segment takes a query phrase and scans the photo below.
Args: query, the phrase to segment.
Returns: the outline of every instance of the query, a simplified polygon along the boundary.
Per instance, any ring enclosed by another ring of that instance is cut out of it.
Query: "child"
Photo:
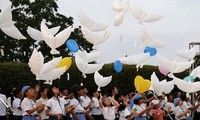
[[[12,119],[21,120],[22,120],[22,112],[20,104],[21,104],[22,95],[21,90],[17,89],[16,88],[13,92],[13,94],[15,98],[13,102],[12,103],[13,109],[13,113],[15,117]]]
[[[128,105],[127,101],[121,101],[120,103],[120,107],[118,108],[119,116],[120,114],[119,120],[131,120],[136,117],[137,117],[137,114],[133,114],[135,113],[131,114],[131,112],[129,110],[129,103]]]
[[[90,96],[93,96],[92,99],[94,102],[92,108],[91,114],[94,119],[97,120],[104,120],[102,113],[99,107],[99,102],[98,98],[99,96],[99,92],[97,90],[93,90],[95,91],[92,91],[92,95]]]
[[[182,106],[183,104],[183,100],[182,102],[181,98],[175,98],[174,100],[174,104],[176,108],[175,109],[174,111],[175,115],[175,119],[177,120],[181,120],[185,119],[186,120],[187,116],[188,112],[189,113],[191,112],[188,110],[189,109],[183,110]]]
[[[152,102],[151,100],[151,105],[153,108],[153,110],[151,112],[154,119],[155,120],[164,120],[164,111],[160,109],[160,105],[159,100],[153,100]]]
[[[28,86],[24,86],[22,89],[22,94],[24,98],[21,103],[22,112],[23,116],[23,120],[36,120],[40,119],[40,116],[37,115],[37,111],[38,109],[42,109],[46,106],[43,104],[41,104],[36,106],[35,101],[34,103],[33,99],[35,96],[34,91],[32,87],[27,85]]]
[[[113,95],[112,99],[111,97],[102,98],[104,97],[100,94],[100,97],[99,102],[100,108],[103,114],[104,118],[104,119],[109,120],[114,120],[116,116],[115,115],[115,110],[117,110],[118,109],[120,105],[119,104],[115,99]],[[111,104],[114,103],[114,106]]]
[[[40,88],[39,92],[41,93],[37,96],[41,96],[40,99],[39,98],[36,102],[36,105],[45,104],[46,105],[48,99],[47,96],[47,91],[48,91],[47,87],[43,87],[41,88]],[[46,120],[50,117],[46,116],[45,110],[47,109],[44,108],[42,109],[37,110],[37,112],[41,115],[41,119],[44,120]]]
[[[86,115],[86,112],[84,108],[84,106],[85,106],[83,102],[80,98],[81,95],[82,97],[83,93],[83,87],[79,85],[74,85],[71,90],[73,92],[74,96],[74,98],[70,101],[70,105],[74,105],[75,107],[75,109],[71,112],[72,116],[72,120],[86,120],[85,113]],[[91,107],[91,104],[90,105]]]
[[[65,107],[66,105],[66,101],[60,98],[59,95],[59,89],[57,85],[52,85],[52,86],[48,92],[48,98],[50,98],[47,102],[47,106],[46,115],[49,116],[49,120],[62,120],[64,115],[66,114],[67,108]]]
[[[142,95],[138,94],[135,94],[133,98],[134,104],[133,108],[132,109],[132,113],[136,114],[139,116],[134,118],[136,119],[133,120],[147,120],[147,114],[146,113],[150,111],[152,108],[153,107],[149,106],[146,108],[143,104],[143,102]]]

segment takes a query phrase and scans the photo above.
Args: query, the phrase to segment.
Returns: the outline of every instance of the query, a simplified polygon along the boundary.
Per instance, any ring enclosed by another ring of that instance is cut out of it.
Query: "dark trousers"
[[[49,120],[58,120],[57,117],[49,117]],[[59,119],[62,120],[63,120],[63,118]]]
[[[93,115],[91,116],[95,119],[93,120],[104,120],[104,119],[103,115]]]
[[[7,120],[7,117],[5,116],[0,116],[0,120]]]
[[[14,116],[13,120],[22,120],[23,117],[21,116]]]

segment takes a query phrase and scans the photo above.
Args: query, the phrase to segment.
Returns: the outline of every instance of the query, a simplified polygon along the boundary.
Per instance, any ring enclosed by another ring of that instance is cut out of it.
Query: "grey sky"
[[[200,37],[200,2],[199,0],[135,0],[130,2],[135,4],[143,9],[152,13],[157,14],[164,15],[164,17],[159,21],[151,23],[144,23],[147,29],[155,39],[163,41],[167,43],[167,45],[163,47],[158,49],[158,52],[169,59],[174,60],[180,61],[184,60],[174,54],[174,49],[188,49],[188,43],[195,41],[199,41]],[[108,63],[112,62],[116,60],[120,57],[124,57],[126,55],[130,55],[144,52],[142,47],[141,49],[141,43],[139,35],[139,26],[138,22],[132,15],[130,9],[125,15],[124,20],[122,24],[118,27],[113,26],[113,21],[116,14],[112,9],[113,0],[58,0],[59,12],[67,16],[73,16],[76,28],[80,24],[78,20],[77,13],[78,10],[81,10],[91,18],[97,22],[104,24],[109,25],[109,30],[111,34],[109,39],[105,42],[99,45],[98,51],[102,51],[102,57],[98,59],[99,62]],[[147,62],[149,63],[154,63],[155,58],[153,56],[152,59]],[[2,6],[6,0],[0,0],[0,6]],[[123,39],[121,43],[120,41],[121,35]],[[136,41],[136,46],[133,45]]]

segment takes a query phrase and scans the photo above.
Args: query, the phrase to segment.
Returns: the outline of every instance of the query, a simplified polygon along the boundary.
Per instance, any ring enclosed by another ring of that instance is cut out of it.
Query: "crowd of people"
[[[200,95],[195,94],[195,102],[192,106],[190,98],[192,97],[189,94],[178,92],[174,94],[169,94],[155,95],[152,91],[148,91],[142,94],[135,93],[131,91],[122,94],[116,87],[111,88],[111,90],[102,92],[95,90],[88,90],[85,86],[75,85],[69,89],[62,87],[59,88],[56,84],[49,87],[44,86],[40,86],[32,87],[27,85],[21,88],[13,88],[11,95],[7,97],[3,94],[3,90],[0,89],[0,120],[193,120],[200,120]]]

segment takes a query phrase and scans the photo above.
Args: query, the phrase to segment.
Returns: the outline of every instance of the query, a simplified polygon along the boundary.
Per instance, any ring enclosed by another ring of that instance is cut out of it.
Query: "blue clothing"
[[[134,118],[134,120],[147,120],[147,118],[145,117],[138,117]]]
[[[134,103],[132,99],[130,102],[129,108],[130,106],[130,109],[131,111],[134,105]]]
[[[76,114],[77,117],[81,120],[86,120],[86,118],[84,114]],[[72,116],[72,120],[76,120],[73,118]]]
[[[23,119],[21,120],[38,120],[37,117],[38,116],[23,116]]]

